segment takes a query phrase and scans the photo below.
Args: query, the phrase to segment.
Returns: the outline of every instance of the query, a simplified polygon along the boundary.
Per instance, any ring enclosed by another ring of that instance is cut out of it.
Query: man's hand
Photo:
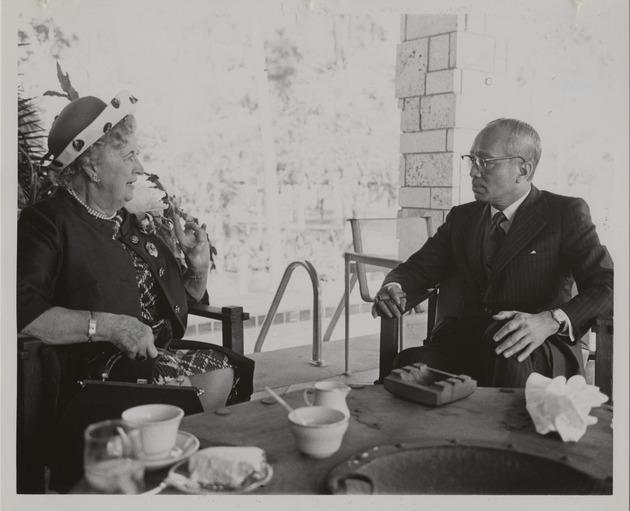
[[[153,332],[149,326],[143,323],[136,318],[124,315],[111,315],[106,315],[108,316],[99,322],[103,326],[109,341],[122,351],[128,358],[132,359],[144,360],[157,357],[158,353],[157,349],[154,344],[154,337]]]
[[[515,311],[501,311],[492,318],[496,320],[509,320],[493,335],[493,340],[500,343],[494,352],[508,358],[518,353],[517,361],[522,362],[549,337],[557,333],[559,328],[558,323],[554,320],[549,311],[545,311],[537,314],[532,314]]]
[[[174,229],[185,257],[188,267],[195,273],[202,273],[207,272],[210,266],[210,253],[208,240],[205,223],[201,227],[193,222],[186,222],[183,229],[180,222],[180,218],[176,215],[174,225]]]
[[[399,318],[404,312],[406,308],[406,295],[399,286],[390,284],[389,284],[382,287],[376,294],[372,308],[372,315],[375,319],[378,316],[386,316],[388,319],[394,317]]]

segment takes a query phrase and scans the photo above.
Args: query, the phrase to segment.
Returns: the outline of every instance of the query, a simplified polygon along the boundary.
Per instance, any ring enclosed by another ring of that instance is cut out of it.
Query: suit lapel
[[[481,257],[484,222],[490,206],[485,205],[469,216],[464,226],[464,236],[465,242],[466,260],[469,266],[471,273],[481,289],[485,288],[486,275],[482,263],[482,255]]]
[[[548,220],[547,214],[548,208],[547,203],[542,193],[532,185],[532,190],[527,198],[519,208],[514,218],[508,234],[499,249],[494,260],[492,273],[488,287],[505,266],[526,246],[534,236],[544,228]]]

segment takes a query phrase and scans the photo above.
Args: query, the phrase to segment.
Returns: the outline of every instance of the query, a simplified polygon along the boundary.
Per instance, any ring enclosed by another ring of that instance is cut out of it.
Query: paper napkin
[[[577,375],[572,377],[567,381],[563,375],[552,379],[537,373],[532,373],[526,382],[525,390],[526,408],[534,423],[537,433],[544,434],[553,431],[557,431],[563,441],[571,441],[576,442],[585,434],[587,426],[597,423],[597,418],[588,415],[592,408],[600,406],[608,400],[608,396],[600,392],[598,387],[587,384],[583,376]]]

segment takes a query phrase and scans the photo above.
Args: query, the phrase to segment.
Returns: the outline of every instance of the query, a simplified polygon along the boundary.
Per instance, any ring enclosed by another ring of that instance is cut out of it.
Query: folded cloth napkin
[[[563,441],[572,441],[576,442],[585,434],[587,426],[597,423],[597,417],[588,416],[592,408],[600,406],[608,400],[607,396],[599,391],[598,387],[587,384],[583,376],[577,375],[572,377],[567,381],[565,377],[561,376],[551,379],[538,373],[532,373],[527,379],[525,388],[526,408],[532,418],[537,432],[541,434],[545,434],[551,431],[557,431]]]

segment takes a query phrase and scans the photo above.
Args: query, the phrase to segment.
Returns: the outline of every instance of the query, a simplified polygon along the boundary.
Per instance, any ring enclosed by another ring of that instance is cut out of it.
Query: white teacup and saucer
[[[146,470],[156,470],[167,467],[183,460],[189,457],[199,449],[200,445],[199,439],[190,433],[180,430],[177,433],[176,444],[166,456],[156,459],[142,460]]]
[[[146,470],[155,470],[169,466],[190,456],[199,449],[200,443],[198,439],[190,433],[178,430],[179,425],[184,414],[182,409],[173,405],[159,404],[149,404],[129,408],[123,412],[122,419],[139,427],[143,446],[143,453],[140,457]]]

